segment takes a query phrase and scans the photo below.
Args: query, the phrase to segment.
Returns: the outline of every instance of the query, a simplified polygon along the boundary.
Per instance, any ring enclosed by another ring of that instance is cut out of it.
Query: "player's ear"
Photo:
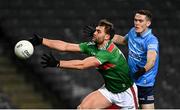
[[[108,34],[106,34],[105,37],[105,39],[108,39],[106,40],[110,39],[110,35]]]
[[[147,22],[147,26],[148,28],[151,24],[151,21],[148,20]]]

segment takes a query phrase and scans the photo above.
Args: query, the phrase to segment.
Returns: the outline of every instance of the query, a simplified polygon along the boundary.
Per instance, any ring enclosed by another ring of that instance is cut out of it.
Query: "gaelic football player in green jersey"
[[[62,51],[81,52],[89,55],[90,56],[82,60],[57,60],[51,53],[50,55],[44,54],[42,57],[42,62],[41,62],[44,67],[55,67],[62,68],[81,69],[85,69],[93,67],[95,67],[103,77],[104,81],[104,85],[99,89],[91,93],[84,98],[81,103],[78,107],[80,109],[89,109],[106,108],[112,105],[112,104],[116,104],[118,106],[122,109],[137,109],[138,104],[137,101],[137,90],[136,86],[131,79],[129,75],[129,70],[127,62],[123,54],[116,46],[111,40],[111,39],[114,35],[114,31],[113,24],[106,20],[100,20],[100,21],[95,30],[92,37],[92,42],[86,42],[78,44],[71,43],[65,42],[61,40],[51,40],[46,38],[42,38],[36,35],[30,41],[35,45],[41,44],[46,46],[57,50]]]

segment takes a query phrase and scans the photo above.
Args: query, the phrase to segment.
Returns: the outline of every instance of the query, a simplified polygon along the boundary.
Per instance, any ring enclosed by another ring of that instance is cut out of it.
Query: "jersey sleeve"
[[[128,35],[127,33],[124,37],[127,42],[128,40]]]
[[[88,47],[87,42],[83,42],[85,43],[81,43],[79,44],[80,50],[81,52],[86,53]]]
[[[124,36],[126,41],[128,41],[130,33],[132,33],[134,30],[134,28],[131,28],[129,32]]]
[[[100,63],[101,64],[105,63],[106,62],[111,61],[109,60],[113,58],[111,58],[113,55],[111,53],[106,50],[96,50],[96,48],[93,43],[91,45],[91,42],[86,42],[84,43],[80,43],[79,45],[81,53],[82,52],[89,55],[95,56]]]
[[[110,60],[112,55],[107,51],[105,49],[104,51],[100,51],[96,54],[95,58],[96,57],[100,63],[101,64],[102,64],[109,61],[109,58]]]
[[[81,43],[79,44],[80,50],[81,52],[86,54],[89,55],[93,55],[93,57],[96,53],[97,49],[95,45],[95,43],[91,42],[83,42],[85,43]]]
[[[157,38],[153,37],[152,38],[148,40],[147,45],[147,50],[154,50],[158,52],[159,44]]]

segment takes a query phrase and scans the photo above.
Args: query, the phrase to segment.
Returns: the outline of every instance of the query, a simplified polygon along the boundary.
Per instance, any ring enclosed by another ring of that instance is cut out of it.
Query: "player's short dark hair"
[[[145,15],[151,22],[152,20],[152,13],[148,10],[141,9],[143,10],[139,10],[135,11],[135,14],[138,14],[136,13],[143,15]]]
[[[105,32],[108,34],[110,34],[110,39],[112,39],[113,38],[115,33],[114,26],[112,23],[105,19],[103,19],[99,21],[98,26],[105,26]]]

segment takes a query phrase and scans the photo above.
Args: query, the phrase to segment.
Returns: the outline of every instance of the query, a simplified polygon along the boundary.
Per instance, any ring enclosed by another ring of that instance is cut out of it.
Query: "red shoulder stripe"
[[[115,46],[112,42],[107,49],[109,52],[112,52]]]

